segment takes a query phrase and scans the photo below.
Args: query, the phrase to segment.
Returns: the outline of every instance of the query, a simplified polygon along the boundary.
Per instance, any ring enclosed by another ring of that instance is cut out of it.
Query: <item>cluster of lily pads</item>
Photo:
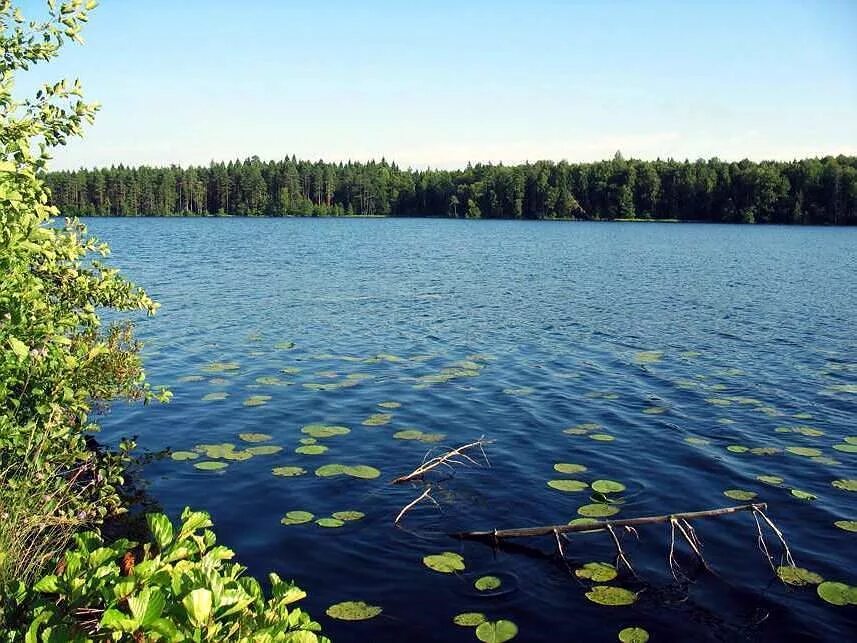
[[[619,512],[619,505],[625,502],[616,495],[626,490],[626,486],[620,482],[607,479],[598,479],[591,483],[575,478],[550,479],[546,485],[555,490],[568,493],[579,492],[590,489],[594,492],[590,497],[592,503],[584,505],[578,508],[578,514],[585,519],[607,518]],[[559,473],[570,476],[586,472],[587,468],[582,464],[560,462],[554,465],[554,470]],[[573,521],[569,524],[583,524]]]
[[[347,510],[334,512],[328,517],[323,517],[317,518],[313,513],[300,510],[288,511],[281,520],[281,524],[289,526],[294,525],[306,524],[314,521],[319,527],[328,528],[338,528],[343,526],[348,522],[360,520],[366,516],[361,511]]]
[[[178,461],[195,461],[203,455],[208,459],[193,463],[194,467],[201,470],[212,471],[225,469],[228,465],[228,461],[241,461],[249,459],[255,456],[276,454],[284,448],[277,445],[259,444],[257,443],[270,441],[272,436],[259,433],[242,433],[237,437],[244,442],[254,444],[244,448],[238,449],[234,443],[199,444],[194,447],[192,451],[174,451],[170,454],[172,459]]]
[[[568,435],[585,436],[593,440],[601,442],[609,442],[615,439],[612,435],[603,431],[603,427],[597,423],[590,422],[588,423],[583,423],[564,429],[563,433]]]
[[[434,385],[446,383],[463,378],[471,378],[479,376],[482,370],[485,366],[485,356],[472,355],[466,360],[455,362],[441,368],[439,372],[421,376],[417,378],[414,387],[419,389]]]
[[[834,581],[827,581],[820,575],[805,568],[794,566],[781,566],[777,568],[778,577],[786,584],[797,587],[808,586],[816,586],[816,592],[820,598],[829,603],[838,606],[857,605],[857,587]]]

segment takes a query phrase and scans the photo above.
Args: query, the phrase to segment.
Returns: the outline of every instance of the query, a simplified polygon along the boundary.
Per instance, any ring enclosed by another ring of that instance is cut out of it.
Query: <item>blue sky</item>
[[[66,48],[60,60],[35,72],[19,88],[62,76],[81,77],[88,97],[104,104],[97,121],[84,139],[56,152],[54,167],[130,164],[201,163],[257,155],[265,159],[294,154],[301,158],[333,160],[386,158],[407,166],[458,167],[470,161],[518,162],[541,159],[596,160],[611,156],[617,149],[634,158],[788,158],[857,152],[857,1],[843,1],[589,2],[474,0],[309,2],[261,0],[103,0],[84,33],[88,44]],[[27,0],[22,5],[33,14],[43,3]]]

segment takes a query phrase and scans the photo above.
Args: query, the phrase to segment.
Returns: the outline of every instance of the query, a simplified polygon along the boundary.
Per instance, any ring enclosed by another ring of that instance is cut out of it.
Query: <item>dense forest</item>
[[[265,162],[257,158],[199,167],[122,167],[55,172],[46,175],[54,203],[66,215],[155,216],[159,215],[320,216],[371,215],[541,219],[564,218],[591,219],[668,219],[746,223],[857,224],[857,157],[844,156],[806,159],[788,162],[727,162],[716,159],[691,161],[625,159],[618,151],[612,160],[591,163],[539,162],[513,166],[479,164],[456,170],[407,170],[387,161],[333,163],[300,161],[293,158]]]

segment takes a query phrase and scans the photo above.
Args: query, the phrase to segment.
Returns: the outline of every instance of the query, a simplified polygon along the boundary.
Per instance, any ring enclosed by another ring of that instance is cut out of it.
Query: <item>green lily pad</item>
[[[583,423],[572,427],[568,428],[563,431],[563,433],[574,435],[583,435],[601,428],[601,425],[594,423]]]
[[[283,341],[283,342],[276,343],[274,347],[279,350],[289,350],[295,348],[295,343],[290,341]]]
[[[260,455],[271,455],[279,452],[284,448],[276,445],[259,445],[246,448],[244,451],[251,454],[255,456]]]
[[[649,407],[645,408],[641,411],[645,414],[657,415],[666,413],[668,409],[666,407],[654,406]]]
[[[183,383],[189,383],[202,381],[206,378],[200,375],[189,375],[178,378],[178,382]]]
[[[765,447],[755,447],[750,449],[750,451],[753,455],[766,456],[779,454],[782,451],[776,447],[767,446]]]
[[[689,444],[700,446],[702,446],[710,444],[710,440],[693,436],[685,437],[684,441]]]
[[[451,573],[465,570],[465,565],[464,560],[461,555],[453,552],[444,552],[440,554],[428,555],[423,558],[423,564],[435,571],[443,573]]]
[[[229,393],[221,391],[222,392],[212,392],[205,395],[202,398],[203,401],[220,401],[225,399],[229,397]]]
[[[507,620],[499,620],[494,622],[486,621],[477,626],[475,634],[477,639],[485,643],[504,643],[516,637],[518,633],[518,629],[515,623]]]
[[[193,465],[196,469],[207,471],[213,471],[225,469],[228,465],[228,463],[217,461],[205,461],[199,462]]]
[[[208,380],[209,384],[216,386],[225,386],[229,384],[230,380],[226,378],[222,377],[215,377]]]
[[[595,434],[589,434],[589,438],[598,441],[607,442],[612,441],[615,439],[612,435],[603,433],[599,433]]]
[[[843,440],[845,443],[853,445],[857,445],[857,436],[847,436],[849,437],[844,437]]]
[[[590,518],[604,518],[614,515],[619,512],[619,508],[611,505],[600,503],[595,503],[582,506],[578,510],[579,515]]]
[[[202,370],[209,373],[222,372],[238,370],[241,366],[235,362],[212,362],[212,363],[205,365]]]
[[[344,435],[350,433],[350,429],[346,427],[342,426],[318,424],[305,425],[301,430],[301,432],[315,438],[326,438]]]
[[[269,386],[276,386],[282,384],[283,382],[279,377],[275,376],[261,376],[254,379],[257,384]]]
[[[735,453],[744,453],[749,451],[748,447],[740,445],[730,445],[726,447],[728,451]]]
[[[852,605],[857,605],[857,587],[851,586],[844,583],[825,581],[818,585],[817,592],[820,597],[827,602],[837,606]]]
[[[618,493],[623,491],[627,488],[621,483],[610,480],[597,480],[591,484],[593,491],[604,494],[613,493]]]
[[[857,533],[857,520],[839,520],[834,522],[835,526],[843,530]]]
[[[729,406],[733,403],[730,399],[713,397],[711,398],[706,398],[706,402],[713,405],[718,406]]]
[[[332,513],[332,517],[338,520],[345,521],[354,521],[359,520],[365,517],[365,515],[363,512],[350,510],[346,510]]]
[[[778,476],[766,475],[757,475],[756,479],[762,482],[767,484],[776,486],[782,484],[784,481],[784,479]]]
[[[568,475],[572,475],[584,472],[588,470],[584,465],[568,463],[556,463],[553,468],[557,472]]]
[[[327,446],[315,444],[305,445],[296,448],[294,452],[305,455],[319,455],[324,453],[328,450]]]
[[[194,447],[195,451],[205,454],[207,458],[214,459],[225,458],[227,454],[232,453],[235,449],[235,445],[231,443],[222,443],[220,444],[201,444]]]
[[[650,637],[648,632],[644,629],[639,627],[629,627],[621,630],[618,634],[619,641],[622,643],[647,643]]]
[[[634,354],[633,361],[638,364],[643,364],[656,363],[661,361],[663,357],[663,351],[641,351]]]
[[[386,409],[396,409],[401,407],[401,404],[399,402],[391,401],[385,401],[378,404],[379,407]]]
[[[361,423],[365,426],[379,426],[388,424],[392,419],[392,414],[386,413],[377,413],[371,415]]]
[[[633,604],[637,599],[637,594],[624,588],[600,585],[592,587],[585,595],[591,601],[601,605],[610,606],[624,606]]]
[[[302,369],[298,367],[283,367],[280,372],[284,373],[285,374],[292,375],[300,373]]]
[[[329,517],[331,518],[321,518],[316,520],[316,524],[324,528],[337,528],[341,527],[346,523],[343,521],[335,518]]]
[[[380,476],[380,471],[376,468],[366,465],[358,465],[354,466],[349,466],[345,472],[348,476],[364,479],[374,479]]]
[[[308,523],[314,519],[314,514],[304,511],[289,511],[281,521],[282,525],[294,525]]]
[[[831,482],[832,486],[836,488],[841,490],[854,492],[857,491],[857,479],[839,479]]]
[[[597,525],[595,526],[601,525],[599,521],[592,518],[576,518],[569,521],[568,525],[574,526],[585,525]]]
[[[246,406],[260,406],[265,404],[272,399],[271,396],[265,395],[253,395],[244,400],[243,405]]]
[[[318,442],[316,438],[308,437],[307,438],[303,438],[299,439],[299,443],[303,445],[308,445],[315,444]]]
[[[819,437],[825,435],[824,431],[822,431],[816,428],[808,426],[798,426],[793,428],[793,432],[798,433],[804,435],[808,437]]]
[[[786,451],[795,455],[806,457],[810,457],[821,456],[822,452],[820,449],[807,447],[800,447],[790,446],[785,449]]]
[[[465,613],[461,613],[453,617],[453,623],[459,626],[466,627],[476,627],[487,620],[483,613],[473,612],[467,612]]]
[[[234,461],[243,461],[252,458],[254,454],[248,449],[243,451],[229,451],[223,455],[223,459]]]
[[[502,585],[501,581],[498,577],[489,575],[481,577],[475,581],[474,586],[478,591],[488,591],[496,589]]]
[[[302,475],[306,473],[306,470],[301,467],[295,466],[280,466],[272,469],[272,473],[277,476],[284,477],[292,477]]]
[[[238,437],[243,441],[253,443],[263,442],[271,440],[272,436],[267,434],[259,433],[240,433]]]
[[[817,496],[808,492],[803,491],[798,489],[790,489],[790,494],[799,499],[810,501],[816,500]]]
[[[576,492],[584,490],[588,488],[588,484],[584,482],[576,480],[566,480],[558,479],[556,480],[551,480],[547,482],[547,486],[560,491],[567,492]]]
[[[171,453],[171,459],[178,461],[194,460],[200,457],[198,453],[190,451],[175,451]]]
[[[848,453],[857,453],[857,445],[849,443],[843,443],[841,444],[837,444],[833,445],[833,449],[841,452]]]
[[[753,499],[758,495],[754,492],[737,489],[730,489],[723,492],[725,496],[735,500],[742,501],[747,501]]]
[[[382,607],[370,605],[362,601],[349,601],[338,603],[327,608],[326,613],[329,617],[340,620],[351,621],[356,621],[367,620],[375,617],[382,613]]]
[[[816,585],[820,583],[824,580],[821,576],[804,568],[789,566],[779,566],[777,569],[777,574],[782,581],[790,585],[799,586],[810,584]]]
[[[575,571],[575,575],[580,578],[591,580],[597,582],[607,582],[616,578],[618,574],[614,566],[607,563],[599,562],[591,562],[583,565],[583,567]]]
[[[420,440],[424,435],[422,431],[415,429],[405,429],[392,434],[395,439],[406,440]]]

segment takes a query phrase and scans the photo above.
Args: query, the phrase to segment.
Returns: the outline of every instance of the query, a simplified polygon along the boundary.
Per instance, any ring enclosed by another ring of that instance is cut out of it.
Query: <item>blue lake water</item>
[[[118,406],[101,419],[108,442],[134,433],[145,451],[192,450],[198,444],[232,443],[245,450],[240,433],[267,433],[280,452],[231,461],[219,472],[194,468],[202,460],[155,459],[143,469],[150,494],[173,516],[186,505],[209,510],[221,537],[257,575],[272,571],[297,580],[309,595],[305,605],[336,641],[473,641],[474,631],[451,622],[459,612],[475,611],[517,623],[520,641],[614,641],[622,627],[644,626],[655,640],[845,640],[857,633],[857,608],[824,603],[812,587],[795,588],[779,583],[757,546],[755,521],[749,512],[695,523],[714,574],[697,572],[685,546],[678,557],[689,579],[676,582],[668,567],[669,526],[647,526],[621,536],[640,579],[625,574],[610,583],[641,592],[632,607],[604,607],[586,599],[590,584],[572,573],[586,562],[615,560],[607,534],[572,535],[562,563],[551,538],[519,540],[505,550],[449,538],[447,532],[567,523],[594,492],[561,492],[546,485],[553,479],[614,480],[626,486],[616,519],[742,504],[723,495],[728,488],[753,492],[785,535],[797,562],[828,579],[857,585],[857,534],[834,526],[836,520],[857,520],[857,493],[834,487],[832,481],[857,479],[857,453],[832,448],[857,433],[857,230],[788,227],[427,220],[245,219],[89,219],[90,230],[113,246],[113,262],[163,304],[156,317],[140,321],[149,379],[175,392],[170,405]],[[434,444],[393,438],[406,428],[444,436],[438,445],[457,445],[486,436],[491,468],[459,467],[432,492],[437,504],[421,503],[394,526],[397,512],[423,491],[423,485],[390,485],[390,480],[415,468]],[[337,529],[279,523],[286,512],[303,509],[320,518],[348,509],[366,515]],[[326,607],[350,599],[383,607],[376,619],[351,624],[326,617]],[[351,433],[317,440],[329,450],[319,455],[295,453],[309,423],[346,426]],[[422,557],[447,550],[464,556],[466,570],[442,575],[423,566]],[[316,468],[333,463],[376,467],[380,477],[316,476]],[[479,593],[472,582],[487,573],[502,579],[500,590]],[[554,463],[582,464],[588,470],[570,476],[554,471]],[[273,467],[300,466],[304,475],[275,477]],[[387,424],[362,424],[378,412],[391,415]],[[782,477],[779,486],[757,480],[758,475]],[[815,495],[815,501],[796,498],[792,488]],[[777,541],[767,540],[778,562]]]

